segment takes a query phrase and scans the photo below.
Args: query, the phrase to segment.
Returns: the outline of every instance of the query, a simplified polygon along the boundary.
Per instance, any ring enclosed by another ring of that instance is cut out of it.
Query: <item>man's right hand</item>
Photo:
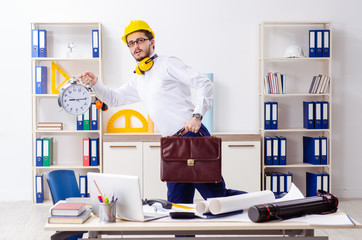
[[[89,85],[91,84],[94,85],[97,83],[98,79],[92,72],[85,72],[81,74],[76,77],[81,80],[84,84]]]

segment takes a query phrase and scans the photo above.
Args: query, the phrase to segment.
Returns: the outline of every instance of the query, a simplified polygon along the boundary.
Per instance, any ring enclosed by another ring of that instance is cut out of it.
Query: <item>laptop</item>
[[[147,221],[169,216],[168,212],[155,211],[151,206],[143,206],[142,201],[139,180],[137,176],[120,175],[114,174],[99,173],[87,172],[88,180],[88,186],[92,207],[96,215],[98,215],[98,209],[99,201],[98,196],[100,195],[99,190],[110,199],[114,194],[114,199],[119,198],[116,202],[116,218],[133,221]],[[99,191],[97,188],[96,183],[98,185]]]

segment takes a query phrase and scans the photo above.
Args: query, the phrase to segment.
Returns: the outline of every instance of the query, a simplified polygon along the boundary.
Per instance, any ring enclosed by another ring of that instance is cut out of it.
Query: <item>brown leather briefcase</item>
[[[216,183],[221,181],[221,138],[204,136],[202,137],[188,137],[170,136],[170,137],[161,137],[161,167],[160,172],[162,181],[171,182],[196,183]]]

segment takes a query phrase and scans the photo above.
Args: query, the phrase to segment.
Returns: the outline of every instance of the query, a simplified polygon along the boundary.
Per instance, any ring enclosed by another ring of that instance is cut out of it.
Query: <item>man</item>
[[[126,84],[117,89],[109,89],[99,82],[97,77],[90,72],[86,72],[77,76],[86,84],[91,83],[98,98],[105,102],[109,106],[119,106],[133,103],[141,101],[144,103],[148,113],[163,136],[169,136],[173,135],[184,127],[185,136],[198,136],[199,131],[206,136],[211,136],[206,128],[202,123],[202,116],[211,108],[213,96],[213,84],[207,77],[188,66],[178,59],[174,57],[158,56],[155,53],[155,34],[146,22],[139,20],[134,20],[125,28],[125,32],[122,39],[127,45],[131,53],[138,63],[138,66],[132,79]],[[238,191],[226,189],[223,179],[220,183],[203,183],[199,184],[185,183],[167,183],[168,191],[168,200],[175,203],[192,203],[193,201],[195,188],[199,191],[203,198],[218,197],[244,193]],[[196,88],[197,99],[195,105],[191,102],[191,88]]]

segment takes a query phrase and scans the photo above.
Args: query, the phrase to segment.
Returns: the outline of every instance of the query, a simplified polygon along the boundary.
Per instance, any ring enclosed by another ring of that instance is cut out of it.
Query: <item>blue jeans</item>
[[[168,190],[167,195],[168,201],[175,203],[193,203],[195,190],[196,188],[204,199],[215,197],[222,197],[236,195],[245,193],[247,192],[236,190],[226,189],[224,179],[222,178],[221,182],[217,183],[172,183],[168,182],[167,184]],[[210,136],[210,134],[206,127],[202,124],[199,131],[205,136]],[[184,137],[200,137],[200,135],[192,132],[189,132],[184,135]]]

